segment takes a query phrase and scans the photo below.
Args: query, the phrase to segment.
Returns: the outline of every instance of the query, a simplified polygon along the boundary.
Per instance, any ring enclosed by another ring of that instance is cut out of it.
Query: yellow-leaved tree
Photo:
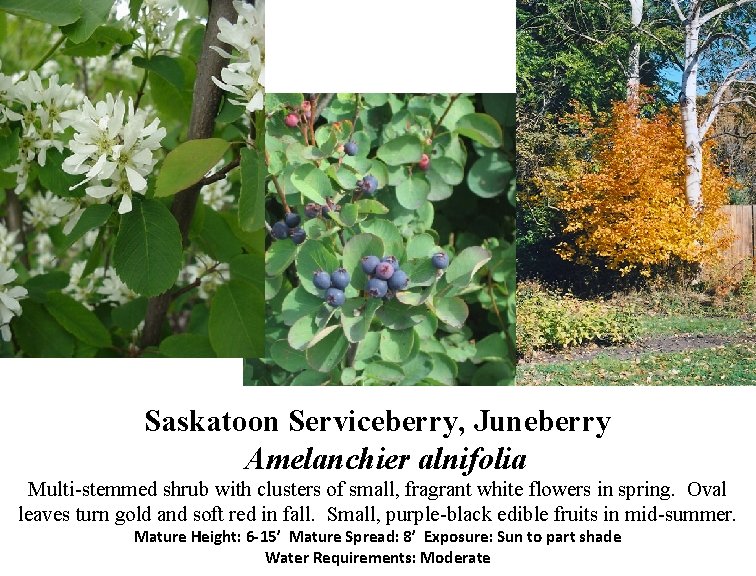
[[[556,249],[562,257],[582,263],[595,262],[597,256],[610,268],[626,273],[635,269],[648,276],[654,267],[678,262],[701,263],[715,259],[732,239],[720,231],[724,220],[720,208],[727,201],[729,189],[737,184],[722,172],[714,162],[710,143],[704,148],[703,206],[696,210],[687,203],[685,191],[686,166],[683,135],[675,111],[661,112],[649,118],[639,116],[636,107],[618,101],[601,126],[593,127],[585,115],[574,115],[582,134],[590,136],[589,153],[569,169],[570,180],[544,178],[540,183],[543,194],[563,212],[565,219],[563,231],[569,240],[561,243]]]

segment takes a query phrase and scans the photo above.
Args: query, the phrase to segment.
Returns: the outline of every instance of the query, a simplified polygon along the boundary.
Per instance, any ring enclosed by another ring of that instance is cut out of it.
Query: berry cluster
[[[305,215],[309,218],[327,217],[331,211],[339,212],[341,210],[341,206],[335,203],[329,198],[327,198],[327,204],[323,205],[311,202],[305,206]]]
[[[395,256],[387,256],[381,259],[373,255],[367,255],[361,259],[362,270],[368,275],[368,280],[365,289],[370,296],[378,298],[383,298],[391,291],[393,292],[403,290],[408,286],[409,279],[406,273],[400,269],[399,264]]]
[[[320,270],[316,271],[313,276],[313,283],[318,289],[325,290],[324,299],[327,304],[333,307],[339,307],[345,303],[345,296],[344,291],[350,280],[350,275],[345,268],[340,268],[330,273]]]
[[[279,240],[287,238],[291,238],[294,243],[298,245],[303,243],[306,238],[306,233],[304,229],[300,227],[301,219],[299,215],[293,212],[289,212],[285,214],[284,219],[276,222],[272,225],[270,234],[274,239]]]
[[[368,173],[365,177],[357,182],[357,189],[363,193],[369,196],[373,196],[378,188],[378,182],[376,177]]]
[[[298,126],[302,117],[308,121],[311,117],[311,103],[305,99],[297,110],[296,112],[290,112],[285,116],[284,121],[285,125],[290,128],[293,128]]]

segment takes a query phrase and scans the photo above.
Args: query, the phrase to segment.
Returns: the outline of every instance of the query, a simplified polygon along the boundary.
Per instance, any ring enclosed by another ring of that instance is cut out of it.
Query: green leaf
[[[415,334],[412,328],[401,330],[385,330],[381,332],[380,347],[380,353],[383,360],[400,364],[407,360],[413,348]]]
[[[304,288],[298,286],[288,293],[283,301],[281,310],[283,323],[290,326],[295,322],[302,317],[314,314],[324,306],[322,296],[316,296],[307,292]]]
[[[8,133],[0,135],[0,169],[5,168],[17,162],[19,155],[19,136],[18,129]]]
[[[460,184],[464,178],[464,171],[462,166],[454,160],[446,157],[432,159],[431,166],[431,171],[435,171],[442,179],[446,184],[454,186]]]
[[[98,27],[106,22],[110,13],[114,0],[86,0],[82,5],[82,14],[80,19],[74,23],[67,26],[62,27],[61,30],[72,42],[79,43],[86,41]]]
[[[179,90],[183,89],[185,85],[185,81],[184,72],[178,60],[174,58],[164,55],[157,55],[147,59],[140,56],[133,57],[132,62],[135,66],[155,73]]]
[[[291,348],[286,340],[278,340],[271,345],[270,353],[271,359],[279,366],[288,372],[295,373],[308,368],[308,366],[304,352]]]
[[[316,344],[306,350],[306,359],[310,367],[320,372],[327,373],[333,370],[342,360],[346,353],[349,343],[340,327],[339,326]]]
[[[42,305],[26,300],[23,305],[23,314],[12,321],[11,327],[20,347],[26,356],[43,358],[64,357],[72,357],[75,349],[75,338],[57,322]]]
[[[287,337],[287,341],[291,348],[298,350],[304,350],[313,338],[319,332],[320,327],[315,317],[311,315],[305,315],[296,320],[288,331]]]
[[[407,260],[422,259],[430,259],[436,251],[436,243],[434,238],[430,235],[426,233],[418,234],[410,238],[407,243]]]
[[[507,158],[505,154],[499,151],[495,151],[486,154],[476,160],[468,173],[467,180],[468,186],[473,193],[483,198],[492,198],[501,194],[510,186],[510,182],[514,174],[514,170]]]
[[[113,262],[119,277],[134,291],[145,296],[155,296],[168,290],[175,282],[181,268],[183,253],[181,236],[177,222],[168,209],[157,200],[144,200],[134,197],[132,211],[122,216],[120,229],[116,239],[113,255]]]
[[[232,224],[236,223],[236,217],[227,219],[221,214],[209,207],[205,206],[201,232],[194,237],[198,245],[211,257],[219,261],[228,262],[242,253],[243,249],[242,243],[232,228]]]
[[[36,165],[38,179],[44,187],[57,195],[63,197],[81,197],[83,194],[83,188],[70,190],[84,178],[80,175],[72,175],[67,173],[62,170],[63,154],[56,149],[49,148],[47,154],[45,166]]]
[[[441,321],[454,328],[459,328],[463,327],[468,315],[468,308],[465,302],[460,297],[449,297],[433,301],[433,310],[437,316]]]
[[[391,167],[396,165],[416,163],[422,158],[423,148],[421,140],[416,135],[407,134],[389,141],[379,147],[377,151],[377,157]]]
[[[494,333],[485,337],[476,344],[476,353],[473,361],[477,363],[487,361],[500,361],[508,358],[508,353],[506,344],[503,333]]]
[[[180,145],[169,153],[165,159],[157,179],[155,197],[167,197],[185,189],[196,183],[219,162],[230,147],[230,143],[223,139],[217,138],[191,140]]]
[[[47,310],[59,324],[81,341],[90,346],[97,348],[106,348],[112,345],[110,334],[96,315],[82,304],[70,297],[59,292],[52,292],[48,294],[47,301],[45,305]]]
[[[209,339],[205,336],[187,333],[183,334],[172,335],[163,340],[159,347],[159,352],[166,357],[179,358],[211,358],[216,356]]]
[[[475,372],[471,382],[472,386],[497,386],[514,385],[515,381],[515,365],[510,361],[492,362],[484,364]]]
[[[63,54],[70,56],[77,56],[92,57],[110,54],[115,45],[126,46],[133,43],[134,38],[128,31],[112,26],[98,26],[86,41],[76,44],[69,39],[62,51]]]
[[[137,20],[139,11],[142,5],[144,0],[129,0],[129,14],[132,20]]]
[[[360,214],[374,214],[381,215],[386,214],[390,211],[388,208],[376,200],[370,199],[361,199],[355,203],[357,207]]]
[[[422,309],[409,307],[394,300],[389,300],[375,313],[379,320],[383,323],[384,327],[396,330],[403,330],[411,327],[421,322],[424,317],[424,313]]]
[[[262,155],[258,151],[245,148],[241,150],[241,188],[239,202],[239,223],[242,229],[248,231],[254,231],[263,227],[265,218],[264,209],[265,181],[266,170]]]
[[[426,378],[431,381],[444,385],[453,386],[457,375],[457,364],[447,356],[443,354],[433,353],[429,355],[432,361],[433,365],[432,371]]]
[[[487,147],[493,148],[497,148],[501,146],[503,136],[501,127],[493,117],[483,113],[473,113],[462,117],[457,124],[457,129],[458,133],[474,140]]]
[[[277,276],[282,274],[295,259],[297,252],[297,246],[291,241],[286,239],[274,241],[266,252],[265,257],[265,271],[267,276]]]
[[[408,362],[403,364],[402,367],[405,377],[398,385],[403,386],[411,386],[415,385],[430,374],[433,368],[433,363],[430,357],[424,353],[418,353]]]
[[[291,179],[292,184],[307,198],[311,201],[322,205],[326,203],[326,198],[333,195],[333,191],[329,177],[322,171],[311,164],[307,163],[297,167],[292,174]]]
[[[413,174],[410,178],[404,179],[396,188],[396,197],[400,205],[410,210],[414,210],[420,208],[427,200],[430,189],[427,179],[423,175],[417,174]]]
[[[313,277],[315,272],[321,270],[326,271],[330,273],[339,267],[339,262],[336,256],[329,250],[318,240],[307,239],[300,247],[296,259],[297,271],[302,287],[310,293],[317,296],[322,296],[323,291],[315,287],[313,283]]]
[[[370,255],[374,255],[380,258],[384,255],[384,246],[382,240],[374,234],[359,234],[352,237],[344,246],[343,259],[343,267],[350,273],[350,289],[347,295],[356,295],[359,291],[363,290],[367,282],[367,278],[361,266],[361,259],[365,256]]]
[[[382,382],[395,383],[404,379],[405,375],[401,366],[387,362],[381,361],[375,361],[366,365],[364,372],[365,377]]]
[[[254,358],[262,355],[264,348],[264,295],[257,287],[243,280],[233,279],[220,287],[212,300],[209,322],[209,333],[212,346],[219,357],[231,357]]]
[[[357,222],[358,216],[358,210],[356,204],[345,204],[339,214],[340,219],[344,226],[351,228]]]
[[[230,264],[230,274],[232,279],[239,279],[244,280],[254,285],[261,291],[265,289],[263,254],[254,253],[252,254],[240,254],[231,259]]]
[[[59,26],[70,24],[78,20],[82,15],[82,0],[0,0],[0,10],[8,12],[19,16],[41,21],[51,24]]]
[[[456,286],[467,286],[476,272],[491,259],[491,253],[487,250],[478,246],[473,246],[465,249],[451,261],[445,275],[447,282]]]
[[[131,301],[112,309],[111,316],[114,325],[122,330],[129,332],[134,331],[145,318],[148,302],[147,298],[142,297]]]
[[[376,311],[382,306],[382,299],[372,298],[367,299],[361,298],[354,298],[346,301],[341,310],[341,323],[346,337],[350,342],[354,343],[362,341],[366,336],[368,332]]]
[[[112,205],[107,204],[99,204],[89,206],[85,209],[78,221],[59,247],[62,250],[66,250],[91,230],[103,226],[109,219],[113,211]]]
[[[512,93],[508,94],[483,93],[482,96],[483,105],[486,112],[495,118],[501,126],[509,128],[514,128],[516,124],[516,95]]]
[[[382,240],[384,247],[383,255],[394,255],[400,262],[403,258],[405,253],[403,239],[401,234],[394,223],[385,219],[370,219],[360,224],[360,228],[362,232],[371,234]]]
[[[67,273],[60,271],[53,271],[51,272],[31,277],[24,283],[24,287],[27,289],[29,298],[37,302],[46,302],[48,293],[55,290],[59,291],[68,286],[70,278]]]
[[[291,382],[291,386],[319,386],[324,384],[328,380],[328,376],[325,374],[311,370],[305,370],[296,376]]]

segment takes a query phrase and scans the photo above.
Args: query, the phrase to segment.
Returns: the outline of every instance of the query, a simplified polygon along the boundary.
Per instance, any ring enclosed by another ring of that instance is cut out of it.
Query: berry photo
[[[245,385],[334,385],[357,386],[392,385],[508,385],[514,382],[515,350],[515,263],[514,94],[266,94],[265,157],[267,168],[265,203],[266,246],[265,259],[265,348],[262,357],[245,361]]]

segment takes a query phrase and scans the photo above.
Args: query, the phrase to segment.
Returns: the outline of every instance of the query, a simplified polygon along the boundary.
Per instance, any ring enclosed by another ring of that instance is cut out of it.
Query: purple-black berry
[[[448,255],[444,252],[441,252],[434,254],[431,260],[433,265],[437,269],[446,269],[449,264],[449,259]]]
[[[287,238],[289,235],[289,229],[283,220],[281,220],[274,223],[271,228],[271,236],[276,239],[279,240]]]
[[[349,156],[355,156],[358,151],[358,147],[355,141],[348,141],[344,146],[344,152]]]
[[[306,233],[304,229],[300,228],[295,228],[290,230],[290,234],[289,235],[293,242],[297,245],[302,244],[306,239]]]
[[[362,257],[361,262],[362,268],[365,274],[372,275],[374,274],[376,266],[380,263],[380,259],[373,255],[370,255]]]
[[[313,278],[313,284],[319,289],[326,290],[331,287],[331,278],[329,274],[325,271],[319,270],[314,273]]]
[[[284,217],[284,221],[289,228],[295,228],[300,225],[301,220],[300,216],[296,213],[292,212],[287,212]]]
[[[345,295],[343,291],[337,288],[332,287],[327,289],[326,293],[325,298],[326,303],[333,307],[338,307],[344,304],[345,300]]]
[[[374,273],[376,277],[383,280],[387,280],[393,276],[395,270],[392,264],[388,262],[380,262],[376,267]]]
[[[386,281],[378,278],[372,278],[368,281],[366,289],[369,295],[373,297],[380,298],[384,297],[388,290],[388,285]]]
[[[404,271],[399,269],[394,271],[394,273],[388,281],[388,286],[390,289],[395,291],[404,290],[407,286],[409,282],[409,279],[407,275]]]
[[[373,195],[376,191],[378,187],[378,182],[376,177],[368,173],[363,179],[358,182],[358,184],[362,192],[368,195]]]
[[[319,204],[310,202],[305,207],[305,215],[309,218],[314,218],[318,217],[321,213],[321,207]]]
[[[330,279],[332,286],[339,289],[345,289],[349,283],[350,279],[350,275],[348,271],[344,268],[340,268],[331,273]]]

